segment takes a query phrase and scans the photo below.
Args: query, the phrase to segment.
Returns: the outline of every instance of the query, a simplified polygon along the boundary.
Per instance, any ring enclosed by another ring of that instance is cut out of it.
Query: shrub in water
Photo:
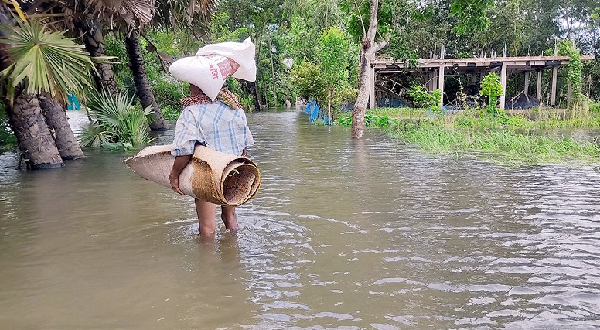
[[[138,107],[133,106],[133,99],[125,95],[119,94],[113,96],[103,93],[104,94],[91,96],[87,105],[88,112],[91,122],[90,126],[83,132],[80,143],[84,146],[103,146],[110,149],[132,149],[146,144],[150,142],[148,120],[148,115],[151,113],[150,106],[145,111]]]

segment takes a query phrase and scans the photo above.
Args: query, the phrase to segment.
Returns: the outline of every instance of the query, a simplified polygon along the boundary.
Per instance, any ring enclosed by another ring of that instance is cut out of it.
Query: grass
[[[600,146],[598,140],[583,139],[573,134],[581,131],[600,130],[600,111],[588,111],[583,117],[580,112],[576,117],[568,113],[559,113],[550,109],[536,109],[532,111],[509,115],[503,112],[498,115],[491,115],[480,109],[474,109],[451,113],[437,113],[422,109],[399,109],[385,108],[366,112],[365,121],[367,126],[382,128],[390,135],[406,144],[417,146],[426,153],[440,155],[468,155],[502,164],[563,164],[573,162],[600,163]],[[351,125],[351,115],[346,115],[339,118],[337,122],[342,125]]]

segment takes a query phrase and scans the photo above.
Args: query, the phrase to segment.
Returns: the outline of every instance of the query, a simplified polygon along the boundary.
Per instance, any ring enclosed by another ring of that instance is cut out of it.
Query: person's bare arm
[[[176,156],[173,165],[169,178],[172,190],[181,195],[184,195],[183,191],[179,188],[179,177],[181,173],[186,166],[190,162],[192,155],[186,155],[182,156]]]

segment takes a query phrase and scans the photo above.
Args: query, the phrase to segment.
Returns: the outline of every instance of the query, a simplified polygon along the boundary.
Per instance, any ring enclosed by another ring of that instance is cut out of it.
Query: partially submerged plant
[[[82,145],[95,147],[102,146],[112,149],[131,149],[150,143],[150,139],[148,125],[148,116],[151,112],[151,106],[144,110],[133,105],[133,99],[123,94],[110,95],[106,93],[91,96],[87,106],[91,123],[88,129],[84,130],[81,139]]]

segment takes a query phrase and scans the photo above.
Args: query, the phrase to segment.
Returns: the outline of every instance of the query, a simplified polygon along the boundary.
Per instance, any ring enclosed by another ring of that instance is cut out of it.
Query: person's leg
[[[195,199],[196,209],[197,214],[199,221],[199,233],[201,237],[206,236],[213,236],[216,230],[215,213],[216,205],[209,202],[206,202],[199,199]]]
[[[237,231],[238,227],[237,216],[235,212],[235,206],[232,206],[222,205],[221,208],[222,209],[221,218],[227,229],[233,232]]]

